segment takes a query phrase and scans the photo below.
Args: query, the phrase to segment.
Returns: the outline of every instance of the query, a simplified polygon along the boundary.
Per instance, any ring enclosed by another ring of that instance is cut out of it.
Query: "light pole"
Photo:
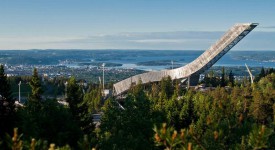
[[[19,87],[19,98],[18,102],[20,103],[21,99],[21,90],[20,92],[21,80],[18,85]]]
[[[103,80],[102,84],[103,90],[103,96],[104,94],[104,71],[105,63],[102,64],[103,70]]]
[[[173,69],[173,65],[174,63],[172,59],[171,61],[172,67],[172,71]],[[173,85],[173,79],[172,81],[172,87]]]
[[[172,68],[173,71],[173,60],[171,60]]]
[[[67,87],[68,83],[67,81],[64,83],[65,87],[65,100],[67,97]]]

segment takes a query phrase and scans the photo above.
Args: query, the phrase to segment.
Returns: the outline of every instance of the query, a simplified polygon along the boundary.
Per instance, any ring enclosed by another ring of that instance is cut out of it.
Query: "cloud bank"
[[[218,40],[225,32],[217,32],[195,31],[176,31],[174,32],[150,32],[128,33],[106,34],[102,34],[87,36],[67,36],[45,37],[34,36],[30,37],[0,37],[0,49],[4,50],[7,49],[75,49],[145,49],[168,50],[205,50]],[[275,38],[275,32],[252,32],[233,49],[248,50],[275,50],[275,45],[273,41]]]

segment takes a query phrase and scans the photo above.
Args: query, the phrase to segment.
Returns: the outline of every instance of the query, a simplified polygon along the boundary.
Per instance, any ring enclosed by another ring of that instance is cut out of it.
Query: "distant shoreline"
[[[130,51],[128,50],[133,51],[204,51],[207,49],[203,50],[199,50],[195,49],[196,50],[192,50],[188,49],[190,50],[182,49],[176,50],[170,49],[172,50],[158,49],[0,49],[0,51]],[[273,50],[233,50],[235,49],[231,50],[230,52],[235,51],[243,51],[247,52],[252,51],[264,51],[262,52],[269,51],[275,51],[275,49]]]

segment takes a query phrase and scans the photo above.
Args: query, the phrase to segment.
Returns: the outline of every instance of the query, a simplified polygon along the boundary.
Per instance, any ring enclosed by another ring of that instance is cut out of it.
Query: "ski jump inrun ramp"
[[[154,71],[136,75],[118,82],[113,85],[114,91],[113,90],[114,95],[119,95],[129,90],[131,86],[136,85],[140,80],[142,84],[159,81],[163,78],[169,76],[173,79],[181,79],[190,78],[190,84],[194,85],[198,83],[199,75],[209,68],[214,64],[225,54],[241,40],[251,31],[259,24],[256,23],[243,23],[241,24],[237,24],[232,27],[215,43],[207,50],[192,62],[182,67],[170,70]]]

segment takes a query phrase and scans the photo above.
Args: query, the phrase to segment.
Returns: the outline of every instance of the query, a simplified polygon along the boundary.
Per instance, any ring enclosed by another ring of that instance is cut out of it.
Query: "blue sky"
[[[235,50],[275,50],[275,0],[170,0],[0,0],[0,49],[163,49],[167,50],[172,49],[187,50],[194,49],[202,50],[206,49],[220,37],[229,28],[236,23],[249,22],[256,22],[261,24],[233,49]]]

